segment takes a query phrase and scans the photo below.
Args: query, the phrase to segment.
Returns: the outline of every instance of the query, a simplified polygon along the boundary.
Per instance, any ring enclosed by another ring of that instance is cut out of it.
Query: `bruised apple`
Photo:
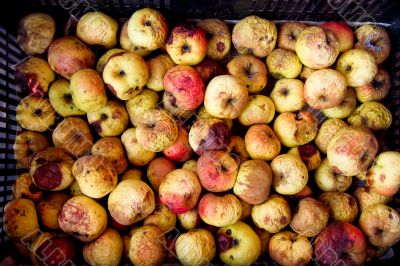
[[[159,195],[161,203],[168,207],[172,211],[177,214],[181,214],[193,209],[196,205],[200,196],[201,190],[201,185],[196,175],[192,171],[183,169],[176,169],[167,174],[159,188]]]

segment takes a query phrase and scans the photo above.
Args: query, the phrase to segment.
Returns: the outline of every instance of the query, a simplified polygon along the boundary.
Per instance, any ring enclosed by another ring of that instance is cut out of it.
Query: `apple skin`
[[[189,66],[182,66],[178,65],[170,69],[166,72],[164,76],[163,81],[165,92],[171,94],[170,97],[171,97],[170,101],[173,106],[185,110],[189,111],[195,110],[198,106],[202,104],[204,97],[205,90],[203,80],[195,69]]]
[[[227,152],[222,150],[212,150],[204,153],[200,156],[197,162],[197,174],[199,178],[200,182],[205,189],[211,192],[222,192],[227,191],[233,188],[237,176],[238,170],[238,165],[234,158]]]
[[[158,192],[159,188],[160,185],[167,175],[172,171],[176,169],[176,166],[174,162],[165,157],[158,157],[154,159],[148,164],[147,171],[147,177],[153,189]]]
[[[232,32],[232,41],[233,45],[237,51],[241,54],[252,54],[257,57],[261,58],[265,57],[271,53],[275,47],[277,39],[277,27],[273,22],[263,18],[253,15],[246,17],[242,19],[237,23],[235,25]]]
[[[339,42],[333,32],[327,29],[322,28],[317,26],[311,26],[302,31],[298,37],[296,43],[295,47],[296,53],[302,63],[306,66],[310,68],[317,69],[321,69],[326,68],[334,64],[339,53]]]
[[[367,173],[367,182],[373,191],[386,196],[394,196],[400,188],[400,153],[393,151],[387,151],[379,154],[376,158],[372,165],[369,169]]]
[[[193,150],[189,144],[188,133],[187,129],[184,127],[179,127],[178,132],[178,136],[174,144],[173,144],[163,151],[164,155],[168,158],[174,161],[181,162],[185,162],[189,160],[193,154]]]
[[[167,37],[166,48],[167,52],[175,63],[179,65],[184,65],[191,66],[195,65],[199,63],[203,60],[206,55],[207,49],[207,42],[206,35],[203,29],[195,25],[191,24],[180,24],[175,27],[171,32],[168,38]]]
[[[361,49],[351,49],[340,55],[336,63],[336,70],[342,73],[345,78],[346,78],[347,86],[354,87],[363,86],[371,82],[378,71],[378,67],[376,62],[372,54],[365,50]]]
[[[382,247],[389,247],[397,243],[400,239],[400,215],[398,211],[386,205],[382,204],[375,204],[362,211],[359,220],[359,224],[360,228],[364,233],[371,244],[375,246]]]
[[[355,32],[357,40],[357,42],[355,45],[356,48],[366,49],[368,51],[373,55],[377,63],[380,64],[389,56],[391,49],[391,44],[388,32],[382,27],[377,25],[371,24],[366,24],[357,28]]]
[[[351,266],[363,265],[366,259],[366,254],[367,244],[364,236],[360,229],[351,224],[342,222],[333,222],[326,227],[315,239],[315,253],[317,262],[322,266],[339,265],[353,265]]]
[[[56,31],[56,24],[53,18],[47,14],[43,13],[36,12],[27,15],[20,20],[18,24],[17,43],[23,51],[27,53],[32,55],[36,55],[43,54],[47,50],[53,39]]]
[[[231,266],[239,266],[250,265],[254,263],[258,258],[261,252],[261,243],[259,238],[252,228],[248,225],[240,221],[239,221],[234,224],[220,228],[217,233],[217,239],[219,251],[219,256],[222,261],[227,264]]]
[[[46,96],[50,85],[56,78],[56,73],[52,69],[48,63],[48,62],[38,57],[31,57],[22,61],[16,66],[15,73],[15,81],[17,86],[25,90],[28,94],[42,97]]]
[[[353,47],[354,43],[354,35],[352,30],[349,25],[343,22],[329,22],[324,24],[320,27],[331,30],[339,41],[339,52],[341,53],[351,49]]]
[[[87,68],[94,68],[96,61],[95,55],[92,50],[76,37],[71,36],[67,36],[54,40],[50,46],[48,52],[48,60],[49,64],[54,71],[60,75],[67,79],[71,78],[72,74],[79,70]]]
[[[181,263],[186,266],[199,266],[208,265],[213,259],[216,253],[216,248],[214,236],[208,231],[204,229],[196,229],[179,235],[176,241],[175,246],[176,254]]]
[[[305,266],[311,261],[313,253],[313,249],[311,244],[309,240],[305,237],[289,231],[284,231],[273,235],[269,242],[269,254],[274,262],[278,262],[279,265],[290,265]]]
[[[368,128],[360,126],[348,126],[340,129],[332,138],[328,145],[327,152],[327,157],[330,164],[338,169],[343,174],[347,176],[353,176],[363,172],[368,168],[376,156],[378,149],[378,143],[375,136]]]
[[[228,226],[238,222],[241,216],[242,210],[241,204],[237,197],[232,194],[226,193],[228,194],[217,195],[212,193],[208,193],[203,195],[199,202],[198,208],[199,214],[201,218],[206,224],[218,227]]]
[[[130,18],[127,26],[127,30],[128,36],[132,43],[136,46],[143,47],[148,50],[155,50],[161,48],[165,43],[167,37],[168,31],[168,24],[164,16],[158,11],[154,9],[148,8],[143,8],[134,12]]]
[[[177,214],[181,214],[193,209],[196,205],[200,196],[201,190],[201,185],[197,177],[194,173],[189,170],[181,169],[175,169],[166,175],[165,179],[163,181],[160,185],[159,190],[159,195],[161,203],[168,207],[172,211]]]
[[[217,62],[207,58],[203,60],[198,64],[199,65],[194,66],[200,76],[205,84],[208,84],[210,80],[216,76],[221,75],[223,75],[225,72],[223,68],[220,63]]]

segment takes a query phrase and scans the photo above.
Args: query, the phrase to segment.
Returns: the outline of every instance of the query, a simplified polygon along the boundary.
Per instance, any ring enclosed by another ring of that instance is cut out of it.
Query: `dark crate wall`
[[[400,151],[400,129],[400,1],[386,0],[381,1],[377,0],[315,0],[276,0],[230,1],[216,0],[198,1],[148,0],[137,1],[119,0],[98,1],[88,0],[12,0],[11,5],[0,10],[0,136],[0,223],[3,223],[2,217],[4,204],[11,199],[11,188],[16,176],[20,172],[15,167],[15,162],[13,158],[13,143],[17,132],[21,130],[15,120],[15,109],[19,100],[20,91],[15,87],[13,66],[25,57],[16,43],[15,36],[19,19],[25,14],[35,11],[47,12],[58,20],[58,36],[63,33],[62,25],[70,18],[70,14],[78,16],[90,7],[103,11],[113,16],[125,18],[129,17],[135,9],[146,6],[157,8],[163,12],[169,20],[175,21],[190,18],[196,18],[217,17],[223,19],[236,20],[253,13],[275,21],[286,20],[318,21],[345,20],[354,22],[371,20],[375,22],[386,23],[392,39],[392,53],[385,67],[389,72],[392,80],[391,90],[386,102],[393,114],[393,124],[384,137],[387,148]],[[4,243],[7,238],[0,226],[0,243]],[[68,9],[62,8],[59,3],[70,8]]]

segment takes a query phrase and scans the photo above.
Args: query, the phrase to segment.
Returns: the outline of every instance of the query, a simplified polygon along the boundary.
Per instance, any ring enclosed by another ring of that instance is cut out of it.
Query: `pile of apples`
[[[171,29],[160,11],[145,8],[136,11],[120,28],[116,20],[101,12],[89,12],[81,17],[76,28],[76,35],[54,39],[56,28],[53,18],[43,13],[29,14],[20,21],[17,44],[30,56],[16,67],[15,82],[29,93],[18,105],[15,118],[25,131],[17,135],[14,147],[17,164],[27,172],[17,177],[13,188],[14,198],[4,207],[4,228],[20,253],[30,258],[35,265],[65,265],[81,256],[89,265],[115,265],[128,262],[138,265],[159,265],[164,262],[179,262],[185,265],[204,265],[218,258],[229,265],[249,265],[269,257],[280,265],[305,265],[314,260],[321,265],[358,265],[381,256],[400,239],[400,214],[388,205],[400,186],[400,153],[379,146],[375,133],[390,128],[393,116],[382,103],[390,88],[390,77],[381,65],[390,53],[390,40],[385,28],[371,24],[362,25],[353,32],[347,24],[335,21],[314,27],[298,22],[285,22],[279,28],[269,20],[255,16],[243,18],[231,28],[220,19],[205,19],[194,23],[178,24]],[[95,50],[103,52],[97,61]],[[355,188],[360,179],[366,182]]]

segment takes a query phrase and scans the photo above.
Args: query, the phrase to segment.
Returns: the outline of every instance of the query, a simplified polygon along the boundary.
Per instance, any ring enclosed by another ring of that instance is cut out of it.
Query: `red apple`
[[[189,143],[188,136],[188,132],[186,128],[182,127],[181,126],[178,130],[178,135],[177,139],[174,144],[173,144],[165,150],[163,152],[166,157],[174,161],[180,162],[184,162],[188,160],[192,156],[193,152],[193,151]]]
[[[204,59],[203,61],[194,67],[198,72],[200,76],[205,84],[208,84],[209,81],[216,76],[224,74],[224,70],[222,66],[217,62],[210,59]]]
[[[363,264],[366,258],[366,252],[367,246],[365,238],[362,232],[355,226],[351,224],[343,222],[333,222],[326,227],[316,238],[315,243],[315,253],[317,262],[322,266],[329,265],[350,265],[354,266]]]
[[[346,23],[342,22],[329,22],[322,25],[322,28],[328,29],[332,31],[337,38],[339,42],[339,52],[344,52],[351,49],[353,47],[354,41],[354,35],[352,29]]]

